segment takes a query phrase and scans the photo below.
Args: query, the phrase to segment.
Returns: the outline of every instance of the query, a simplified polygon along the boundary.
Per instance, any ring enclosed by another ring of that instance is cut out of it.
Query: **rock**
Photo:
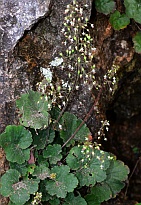
[[[0,8],[0,23],[1,43],[1,51],[5,51],[7,52],[13,49],[17,42],[23,35],[25,31],[25,30],[29,30],[38,20],[46,15],[49,10],[50,0],[30,0],[26,1],[20,0],[5,0],[0,3],[1,10]]]

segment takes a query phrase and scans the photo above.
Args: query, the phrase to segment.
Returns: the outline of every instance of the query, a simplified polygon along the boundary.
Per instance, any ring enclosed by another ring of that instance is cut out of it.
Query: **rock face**
[[[40,18],[46,15],[49,10],[50,0],[30,0],[26,1],[20,0],[5,0],[0,3],[0,23],[1,43],[1,47],[2,51],[6,51],[7,52],[11,50],[15,46],[17,42],[22,36],[25,31],[25,30],[29,30],[39,19]]]
[[[28,83],[27,82],[27,77],[23,74],[24,78],[20,79],[20,76],[18,77],[15,71],[18,67],[22,66],[22,62],[15,60],[12,56],[13,50],[15,46],[26,30],[28,30],[41,18],[42,18],[49,13],[50,0],[31,0],[27,1],[19,0],[5,0],[0,2],[0,57],[0,112],[0,133],[5,125],[6,121],[11,118],[8,113],[6,111],[7,103],[11,102],[15,97],[14,92],[15,88],[14,84],[19,86],[23,80],[24,84],[22,86],[26,88]],[[11,110],[13,114],[14,110]]]
[[[31,0],[27,1],[19,0],[5,0],[0,2],[0,34],[0,53],[1,51],[0,60],[0,127],[0,133],[2,132],[7,124],[6,122],[14,124],[14,119],[15,107],[13,103],[16,97],[20,94],[32,88],[34,80],[40,75],[40,67],[46,67],[51,60],[59,53],[62,46],[61,30],[63,25],[64,17],[64,11],[67,5],[73,1],[71,0]],[[91,11],[91,1],[88,0],[84,2],[87,3],[88,7],[87,11],[85,12],[85,16],[90,17]],[[81,5],[84,1],[80,1]],[[30,30],[26,33],[25,32],[26,30]],[[37,25],[34,27],[35,23]],[[25,36],[21,39],[23,35]]]
[[[66,6],[72,2],[72,0],[27,0],[29,1],[21,0],[4,0],[0,2],[0,133],[5,130],[6,125],[11,124],[16,124],[17,122],[15,106],[15,99],[22,93],[24,93],[33,88],[33,84],[39,80],[39,76],[41,76],[40,67],[46,67],[51,60],[59,53],[62,46],[61,30],[63,26],[64,17],[64,13]],[[0,150],[0,158],[3,163],[1,163],[0,172],[0,176],[4,173],[9,166],[5,166],[5,156],[2,150]],[[79,0],[81,5],[81,3],[85,3],[89,6],[86,12],[85,11],[85,16],[90,17],[91,13],[91,0]],[[7,205],[7,200],[0,196],[0,205]]]

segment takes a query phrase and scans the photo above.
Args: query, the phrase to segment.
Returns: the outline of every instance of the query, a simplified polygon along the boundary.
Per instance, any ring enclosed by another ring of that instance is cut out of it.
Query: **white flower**
[[[83,12],[83,8],[80,8],[80,13],[82,16]]]
[[[83,5],[87,8],[88,6],[88,4]]]
[[[68,82],[64,83],[61,85],[66,88],[67,86],[68,88]]]
[[[56,58],[52,61],[50,63],[51,66],[58,66],[62,64],[63,62],[63,58],[54,57]]]
[[[59,124],[59,129],[63,130],[62,129],[62,125],[60,124]]]
[[[52,73],[49,68],[45,68],[41,67],[40,70],[43,74],[44,76],[48,81],[49,82],[53,81],[52,80]]]
[[[105,167],[101,164],[100,167],[102,169]]]
[[[74,22],[72,21],[70,22],[71,26],[74,26]]]

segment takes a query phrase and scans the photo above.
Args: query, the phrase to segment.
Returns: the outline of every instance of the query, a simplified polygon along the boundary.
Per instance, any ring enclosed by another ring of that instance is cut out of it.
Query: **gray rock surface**
[[[64,12],[68,4],[72,2],[72,0],[15,0],[0,0],[0,133],[2,132],[7,124],[11,124],[15,123],[14,120],[15,111],[14,104],[16,97],[32,88],[34,80],[40,69],[40,67],[46,67],[51,60],[59,53],[62,48],[62,43],[61,30],[63,26],[64,16],[65,16]],[[86,1],[79,0],[81,6],[84,2],[88,4],[88,10],[83,14],[89,18],[91,13],[91,0],[84,0]],[[23,39],[22,44],[18,43],[21,38],[27,29],[30,38],[27,41]],[[30,59],[34,61],[36,65],[33,69],[32,75],[26,72],[31,69],[30,65]],[[35,29],[33,26],[36,24]],[[43,19],[40,21],[38,20]]]
[[[25,30],[29,30],[39,19],[40,18],[45,16],[49,10],[50,0],[30,0],[26,1],[20,0],[4,0],[0,2],[0,35],[1,51],[9,51],[14,48],[17,42],[22,36],[25,31]]]
[[[19,58],[16,59],[13,55],[13,51],[16,45],[19,40],[23,35],[26,30],[30,30],[34,24],[38,22],[38,20],[45,17],[48,13],[51,0],[12,0],[0,0],[0,132],[2,131],[7,123],[12,123],[11,119],[14,119],[15,112],[14,109],[14,104],[12,103],[17,95],[17,90],[23,92],[24,92],[30,88],[30,83],[27,75],[25,72],[21,73],[17,73],[17,67],[23,68],[23,65],[27,64],[26,62],[22,62]]]

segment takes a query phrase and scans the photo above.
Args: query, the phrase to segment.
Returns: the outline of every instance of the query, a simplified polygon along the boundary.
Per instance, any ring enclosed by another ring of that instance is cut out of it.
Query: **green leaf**
[[[86,164],[85,167],[80,170],[81,171],[76,172],[76,175],[79,181],[80,185],[80,186],[84,186],[85,184],[86,186],[93,185],[93,187],[96,183],[97,182],[101,182],[105,180],[106,178],[106,170],[110,165],[109,159],[108,158],[109,154],[106,152],[99,150],[95,149],[97,150],[94,150],[94,156],[92,157],[86,167]]]
[[[44,165],[39,165],[41,166],[37,166],[35,169],[33,174],[31,175],[35,176],[40,179],[43,180],[50,176],[50,169]]]
[[[63,140],[64,143],[69,139],[76,130],[78,127],[82,122],[82,120],[77,118],[76,116],[70,113],[66,112],[65,112],[61,119],[63,122],[62,126],[62,130],[60,132],[60,136]],[[76,134],[74,138],[68,142],[66,146],[74,145],[75,143],[75,141],[82,142],[84,142],[86,137],[89,135],[90,131],[86,125],[85,123]]]
[[[16,204],[17,205],[21,205],[25,204],[25,202],[29,200],[30,196],[30,194],[32,194],[38,190],[38,186],[39,180],[35,180],[31,179],[23,181],[19,181],[20,176],[21,177],[20,173],[16,170],[12,169],[10,169],[1,177],[0,186],[0,191],[3,196],[10,197],[11,202]]]
[[[19,173],[20,171],[21,176],[26,176],[28,170],[28,166],[27,168],[28,165],[27,162],[26,162],[22,164],[14,163],[10,162],[10,168],[12,169],[16,169]]]
[[[0,192],[3,196],[7,197],[11,196],[10,195],[13,191],[12,185],[18,182],[19,181],[19,177],[21,176],[19,172],[18,171],[14,169],[12,169],[8,170],[1,178],[0,185]]]
[[[52,205],[60,205],[60,200],[57,198],[53,198],[55,199],[49,200],[49,203]]]
[[[55,145],[49,145],[45,148],[47,149],[43,151],[43,157],[45,158],[49,158],[50,165],[51,164],[55,164],[62,159],[62,155],[60,154],[62,151],[61,145],[57,144],[53,144]]]
[[[124,0],[124,4],[126,9],[126,13],[129,18],[133,18],[137,23],[141,23],[141,14],[140,16],[141,10],[141,1],[137,0]]]
[[[94,167],[92,168],[93,167],[89,168],[85,168],[81,169],[81,171],[77,173],[76,174],[77,177],[79,181],[81,187],[82,186],[86,186],[84,185],[88,186],[93,185],[93,187],[96,183],[97,182],[101,182],[105,180],[106,178],[106,174],[104,170],[100,169],[100,165],[96,165],[94,169]]]
[[[97,11],[101,13],[106,14],[106,15],[112,12],[113,12],[116,7],[115,1],[113,0],[95,0],[95,6]]]
[[[74,193],[69,193],[65,199],[65,203],[64,201],[63,205],[87,205],[87,204],[84,198],[83,199],[80,195],[76,197],[75,198]]]
[[[14,192],[11,194],[10,199],[13,202],[17,205],[19,205],[26,204],[24,203],[30,199],[30,194],[34,194],[38,189],[38,185],[39,181],[37,180],[29,179],[29,180],[17,182],[17,183],[13,185],[14,187]]]
[[[52,196],[51,195],[47,193],[46,188],[46,182],[48,181],[44,180],[41,180],[38,192],[41,193],[42,193],[42,202],[46,202],[50,200],[51,198],[52,200]]]
[[[66,161],[68,165],[71,169],[75,170],[79,169],[84,165],[83,160],[85,161],[87,159],[85,159],[86,157],[83,153],[82,155],[83,146],[79,146],[79,147],[76,146],[74,147],[70,150],[68,155],[66,159]]]
[[[36,145],[36,149],[39,150],[43,149],[47,146],[45,145],[52,143],[55,137],[55,132],[52,130],[38,130],[38,132],[35,132],[33,129],[32,131],[33,141],[33,145]]]
[[[27,201],[29,202],[24,203],[24,205],[31,205],[31,200]],[[8,205],[18,205],[16,204],[11,201],[9,201]]]
[[[20,109],[20,114],[21,112],[22,116],[20,120],[21,125],[23,125],[26,127],[30,127],[36,129],[46,128],[48,126],[49,120],[48,106],[48,102],[46,98],[47,97],[42,96],[42,94],[38,92],[35,92],[31,90],[28,94],[23,94],[20,99],[16,100],[16,104],[19,109]]]
[[[111,160],[110,161],[110,165],[108,169],[106,170],[106,174],[107,176],[105,180],[101,183],[94,186],[91,190],[90,194],[88,194],[85,198],[88,204],[88,205],[92,205],[94,203],[99,205],[101,202],[106,201],[111,198],[116,196],[115,195],[124,187],[124,185],[123,181],[126,180],[129,173],[129,170],[127,166],[122,162],[118,160],[113,160],[115,159]]]
[[[42,165],[46,165],[44,166],[49,167],[49,163],[47,161],[43,156],[42,153],[40,155],[37,151],[37,154],[35,151],[35,156],[38,164]]]
[[[124,164],[122,161],[116,160],[112,160],[108,169],[107,170],[107,179],[111,178],[122,181],[126,180],[128,176],[129,172],[129,168],[125,165]]]
[[[140,54],[141,54],[141,32],[137,32],[133,39],[134,47],[136,52]]]
[[[124,164],[124,163],[118,160],[112,160],[110,166],[107,170],[107,177],[106,182],[109,186],[112,192],[112,196],[116,196],[114,195],[116,194],[124,187],[124,183],[121,181],[125,181],[127,179],[129,172],[129,168],[125,165]]]
[[[54,108],[53,106],[50,112],[51,118],[53,120],[57,120],[58,116],[59,117],[61,110],[57,107],[55,106]]]
[[[26,161],[30,158],[30,149],[26,149],[31,145],[32,141],[32,137],[31,133],[22,126],[10,125],[8,127],[7,125],[5,132],[0,135],[0,146],[2,146],[5,151],[7,160],[12,162],[16,162],[20,164],[24,163]]]
[[[65,165],[60,165],[62,166],[56,166],[51,169],[51,173],[54,174],[56,174],[56,178],[48,181],[46,181],[46,189],[49,194],[53,196],[54,195],[56,195],[58,197],[65,198],[68,192],[73,192],[76,187],[77,187],[78,183],[78,181],[76,177],[71,173],[70,174],[70,169],[69,167]]]
[[[116,30],[124,29],[130,22],[130,19],[125,15],[127,14],[120,14],[120,12],[119,11],[115,11],[112,15],[111,13],[110,20],[110,22],[113,28]]]
[[[107,184],[103,183],[99,184],[98,184],[91,189],[91,193],[87,195],[86,194],[85,200],[86,200],[88,205],[94,205],[92,204],[99,205],[101,204],[101,202],[106,201],[112,197],[112,193],[109,186]]]

